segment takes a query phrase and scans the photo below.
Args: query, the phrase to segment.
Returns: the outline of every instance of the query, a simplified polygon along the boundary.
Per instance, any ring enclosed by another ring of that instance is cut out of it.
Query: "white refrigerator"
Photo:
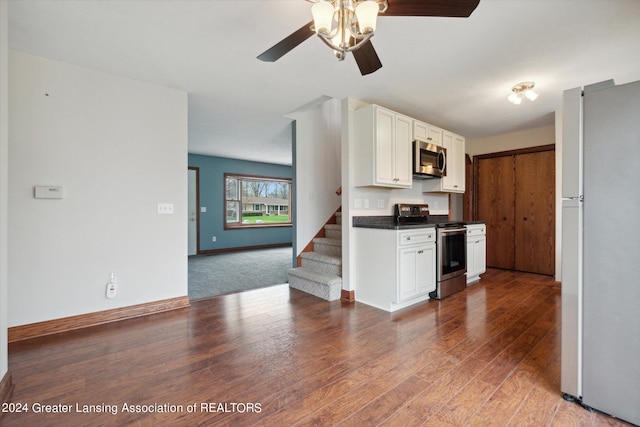
[[[561,389],[568,401],[574,399],[587,408],[597,410],[640,426],[640,269],[640,81],[616,86],[611,80],[565,91],[563,96],[562,145],[562,306]]]

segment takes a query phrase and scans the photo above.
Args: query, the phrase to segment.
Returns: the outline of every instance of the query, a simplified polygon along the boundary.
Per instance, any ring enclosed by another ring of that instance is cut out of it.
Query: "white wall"
[[[296,246],[298,255],[313,238],[342,203],[341,197],[336,194],[336,190],[341,186],[341,102],[336,99],[329,99],[319,104],[291,114],[290,117],[296,120],[295,174],[296,174],[295,186],[296,196]]]
[[[8,164],[8,2],[0,0],[0,380],[8,371],[8,349],[7,345],[8,309],[7,299],[8,281]]]
[[[187,295],[187,95],[183,92],[10,50],[9,55],[10,88],[9,147],[9,290],[9,327],[166,299]],[[62,185],[65,197],[60,200],[34,199],[34,185]],[[105,299],[106,284],[111,271],[120,279],[117,298]],[[157,204],[161,203],[174,203],[174,215],[157,215]]]
[[[471,158],[475,155],[513,150],[530,147],[547,145],[555,143],[555,124],[542,127],[483,138],[466,140],[466,152]]]

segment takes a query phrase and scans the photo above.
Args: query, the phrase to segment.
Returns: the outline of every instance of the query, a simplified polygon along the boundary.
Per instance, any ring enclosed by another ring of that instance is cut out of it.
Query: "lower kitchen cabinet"
[[[485,224],[469,224],[466,226],[467,230],[467,285],[478,282],[480,279],[480,275],[486,271],[486,228]]]
[[[356,282],[355,297],[357,301],[391,312],[428,299],[428,293],[436,289],[436,261],[435,228],[426,228],[407,230],[395,230],[368,228],[356,228]]]

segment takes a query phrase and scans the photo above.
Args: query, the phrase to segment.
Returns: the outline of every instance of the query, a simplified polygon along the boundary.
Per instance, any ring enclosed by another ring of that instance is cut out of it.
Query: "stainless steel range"
[[[438,225],[436,237],[437,253],[437,287],[435,291],[430,293],[431,298],[440,299],[465,289],[466,285],[466,228],[464,224],[456,223],[447,223]]]
[[[436,290],[429,294],[431,298],[441,299],[466,288],[466,227],[464,223],[439,220],[429,217],[429,209],[427,204],[397,204],[395,208],[396,222],[400,224],[433,224],[437,228],[436,235],[437,257],[437,285]]]

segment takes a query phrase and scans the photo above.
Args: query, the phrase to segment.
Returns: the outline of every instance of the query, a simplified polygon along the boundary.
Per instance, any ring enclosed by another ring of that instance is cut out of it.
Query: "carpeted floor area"
[[[224,253],[212,255],[190,256],[188,262],[188,293],[190,300],[193,300],[271,286],[288,282],[288,271],[292,266],[292,247],[278,248]]]

